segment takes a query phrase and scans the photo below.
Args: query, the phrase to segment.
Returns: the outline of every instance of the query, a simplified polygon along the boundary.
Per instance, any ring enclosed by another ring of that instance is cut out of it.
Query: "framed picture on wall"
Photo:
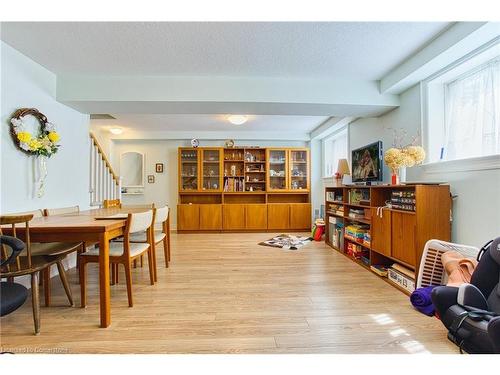
[[[162,163],[156,163],[155,168],[156,173],[163,173],[164,169],[164,164]]]
[[[149,175],[147,176],[148,182],[148,183],[153,184],[151,183],[155,183],[155,176],[153,175]]]

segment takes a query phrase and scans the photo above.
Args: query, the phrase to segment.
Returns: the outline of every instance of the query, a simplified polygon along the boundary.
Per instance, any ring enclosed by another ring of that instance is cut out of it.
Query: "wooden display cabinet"
[[[202,148],[201,151],[201,167],[200,169],[202,174],[201,183],[201,189],[204,191],[211,191],[215,192],[222,191],[222,175],[223,167],[222,154],[222,150],[218,148]]]
[[[288,154],[287,149],[280,148],[282,149],[267,149],[267,189],[269,192],[276,191],[288,191],[288,175],[289,177],[288,168],[288,160],[287,156]]]
[[[294,149],[275,148],[267,150],[267,190],[270,192],[310,191],[310,161],[308,149]]]
[[[179,185],[178,232],[249,231],[283,231],[287,230],[306,231],[311,230],[310,177],[310,167],[309,150],[302,148],[273,148],[243,147],[231,148],[201,147],[196,149],[192,148],[179,148]]]
[[[305,149],[300,149],[296,150],[289,150],[288,153],[289,176],[288,179],[288,187],[290,191],[304,190],[307,191],[310,189],[309,183],[310,179],[309,177],[310,171],[309,150]]]
[[[200,187],[199,180],[199,150],[191,148],[180,148],[178,157],[179,163],[178,169],[180,178],[179,179],[179,191],[198,191]]]

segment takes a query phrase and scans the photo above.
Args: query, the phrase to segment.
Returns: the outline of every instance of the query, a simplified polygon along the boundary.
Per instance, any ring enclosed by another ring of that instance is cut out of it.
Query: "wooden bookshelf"
[[[181,147],[178,151],[179,174],[178,223],[178,232],[271,231],[310,231],[311,225],[310,180],[310,161],[309,150],[305,148],[270,148],[248,147],[222,148],[193,148]]]
[[[418,267],[425,243],[430,239],[450,240],[451,234],[450,212],[451,206],[450,189],[448,185],[398,185],[396,186],[351,186],[329,187],[325,188],[325,216],[326,232],[325,242],[333,248],[371,271],[370,265],[390,266],[395,263],[400,264],[418,274]],[[364,254],[368,259],[368,265],[348,254],[348,249],[350,242],[364,249]],[[360,238],[353,238],[346,234],[354,231],[350,224],[357,224],[360,232],[368,232],[369,243],[361,243]],[[364,217],[350,217],[349,213],[353,210],[357,213],[364,212]],[[395,206],[390,208],[386,206],[386,202],[392,202]],[[358,198],[362,200],[362,204],[353,198]],[[406,290],[398,288],[408,294]]]

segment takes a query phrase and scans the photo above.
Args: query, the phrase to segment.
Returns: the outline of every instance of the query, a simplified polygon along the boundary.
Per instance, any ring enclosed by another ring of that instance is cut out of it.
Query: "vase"
[[[391,185],[399,185],[400,181],[399,178],[399,169],[394,169],[392,170],[391,181]]]
[[[48,172],[47,165],[47,158],[48,157],[41,155],[37,157],[38,165],[38,169],[37,190],[37,197],[40,198],[44,195],[45,191],[45,180],[47,176]]]
[[[399,179],[398,184],[400,184],[406,182],[406,167],[401,167],[400,166],[398,176],[399,174]]]

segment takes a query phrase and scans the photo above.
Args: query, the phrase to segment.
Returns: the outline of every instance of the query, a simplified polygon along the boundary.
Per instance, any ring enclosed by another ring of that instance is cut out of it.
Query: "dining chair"
[[[134,209],[149,208],[153,209],[155,208],[155,204],[154,203],[150,203],[148,204],[137,204],[125,205],[121,204],[120,207],[120,208],[125,209]],[[140,267],[143,267],[143,258],[141,255],[140,260]],[[135,259],[133,264],[135,269],[137,266],[137,262]],[[118,282],[117,278],[116,281],[117,282]]]
[[[0,278],[7,278],[8,281],[12,281],[16,277],[27,275],[31,275],[31,283],[32,303],[35,332],[38,335],[40,331],[40,321],[39,290],[38,281],[39,273],[56,264],[58,269],[60,278],[71,306],[74,305],[71,291],[66,274],[63,262],[68,252],[75,251],[80,245],[80,243],[75,244],[75,249],[68,247],[64,251],[47,253],[44,251],[40,251],[40,247],[30,242],[29,227],[29,222],[33,217],[33,215],[6,215],[0,217],[0,225],[10,225],[11,229],[10,231],[11,237],[20,238],[25,244],[25,249],[23,249],[13,264],[8,264],[0,269]],[[17,236],[18,223],[21,227],[24,223],[25,230],[24,239]],[[1,253],[2,260],[9,258],[6,246],[2,246]],[[3,235],[1,226],[0,228],[0,235]],[[48,244],[39,244],[43,246]]]
[[[28,296],[28,289],[21,284],[13,282],[13,280],[5,282],[0,282],[0,316],[4,316],[13,312],[22,306],[25,302]],[[20,240],[14,237],[8,236],[0,235],[0,245],[7,246],[11,249],[10,255],[5,249],[5,260],[3,257],[0,261],[0,269],[14,263],[21,252],[25,248],[25,244]]]
[[[121,203],[120,199],[109,200],[105,199],[104,201],[103,199],[103,208],[121,208]]]
[[[152,231],[153,235],[151,244],[153,248],[153,256],[155,281],[157,281],[157,268],[156,245],[157,245],[163,242],[164,255],[165,259],[165,267],[168,267],[170,256],[170,251],[167,238],[168,234],[167,223],[169,213],[169,209],[168,205],[163,207],[153,209],[153,229]],[[146,230],[141,232],[131,233],[129,240],[132,243],[149,243],[150,239]],[[156,230],[156,225],[161,225],[162,230]],[[123,242],[123,238],[118,238],[116,242]],[[119,281],[115,279],[115,283]]]
[[[44,210],[45,212],[45,216],[49,216],[60,215],[75,213],[79,213],[80,210],[78,205],[76,206],[65,207],[59,208],[48,208]]]
[[[62,255],[68,255],[73,252],[80,251],[83,244],[80,242],[52,242],[50,243],[31,243],[31,254],[37,256],[43,256],[47,255],[51,256]],[[61,214],[65,214],[75,212],[79,212],[79,206],[72,206],[74,207],[69,207],[57,209],[41,209],[5,215],[6,216],[16,216],[33,215],[33,218],[39,218],[45,216],[49,213],[58,212]],[[44,303],[46,307],[50,306],[51,292],[51,265],[41,271],[41,276],[38,283],[43,284],[44,294]]]
[[[147,252],[151,285],[154,285],[154,267],[151,242],[153,222],[153,210],[139,213],[128,213],[123,242],[118,242],[110,241],[109,246],[109,261],[111,265],[117,265],[122,264],[125,270],[129,308],[133,306],[132,289],[132,282],[131,267],[133,260]],[[86,267],[88,263],[99,263],[99,249],[94,248],[86,251],[85,253],[80,254],[80,268],[79,272],[81,292],[81,307],[86,307]],[[148,243],[134,243],[130,242],[130,233],[146,231],[150,240]]]

